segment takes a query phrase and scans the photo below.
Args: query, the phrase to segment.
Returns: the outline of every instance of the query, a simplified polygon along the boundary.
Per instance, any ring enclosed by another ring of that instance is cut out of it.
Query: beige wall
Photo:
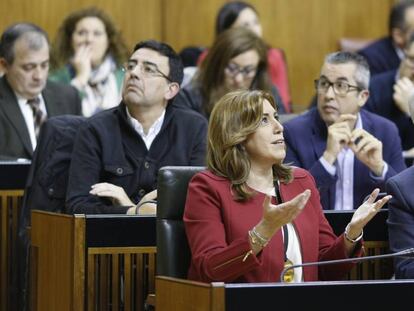
[[[292,97],[297,111],[305,108],[313,94],[313,80],[318,74],[324,54],[337,49],[338,38],[345,37],[375,38],[387,34],[388,11],[395,0],[252,0],[251,2],[260,13],[265,39],[270,45],[284,48],[288,63]],[[9,24],[20,21],[29,21],[37,24],[45,29],[53,39],[58,26],[66,14],[73,10],[93,4],[107,11],[115,20],[122,32],[130,48],[139,40],[152,38],[166,41],[178,50],[189,45],[210,45],[214,35],[214,21],[217,10],[225,1],[221,0],[56,0],[1,0],[0,5],[0,32]]]

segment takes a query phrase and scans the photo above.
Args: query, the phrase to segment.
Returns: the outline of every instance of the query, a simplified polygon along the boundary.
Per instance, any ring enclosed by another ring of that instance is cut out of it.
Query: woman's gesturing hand
[[[270,238],[278,229],[284,225],[293,221],[297,216],[304,208],[310,196],[311,192],[310,190],[306,190],[289,201],[276,205],[270,203],[271,197],[266,195],[263,205],[264,212],[263,217],[259,224],[256,226],[256,230],[265,237]]]
[[[375,201],[378,195],[380,190],[377,188],[371,193],[369,197],[354,213],[350,222],[348,226],[348,230],[347,235],[352,239],[354,239],[361,235],[362,231],[365,226],[376,214],[391,198],[393,196],[388,195],[379,200]]]

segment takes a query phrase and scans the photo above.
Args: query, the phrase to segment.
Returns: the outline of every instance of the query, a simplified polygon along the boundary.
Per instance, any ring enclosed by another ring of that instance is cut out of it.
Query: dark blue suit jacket
[[[284,135],[287,146],[287,152],[285,163],[289,163],[309,170],[314,177],[321,196],[321,203],[324,209],[334,209],[335,201],[335,189],[337,176],[331,176],[324,168],[319,160],[326,148],[327,134],[327,128],[324,122],[320,117],[316,107],[302,115],[284,124]],[[402,155],[401,145],[397,129],[393,123],[381,117],[364,110],[360,112],[363,128],[383,142],[383,158],[388,164],[388,171],[386,175],[385,180],[406,168]],[[369,169],[355,157],[354,162],[354,208],[356,208],[362,203],[364,198],[378,186],[383,192],[385,189],[385,182],[372,177]]]
[[[389,217],[387,222],[388,224],[390,248],[392,252],[399,251],[408,248],[414,247],[414,194],[413,190],[414,180],[414,166],[405,170],[387,181],[386,188],[387,192],[393,196],[393,197],[388,204],[389,208]],[[396,258],[395,263],[395,270],[396,278],[414,278],[414,260],[411,258]]]
[[[368,100],[364,107],[366,109],[372,112],[380,115],[394,122],[398,129],[402,144],[403,150],[407,150],[414,146],[414,126],[409,116],[405,114],[394,104],[393,95],[394,92],[393,87],[397,73],[397,69],[389,71],[377,75],[372,78],[370,82],[370,95]]]
[[[370,69],[371,75],[375,75],[390,70],[397,69],[400,63],[400,59],[393,45],[390,37],[384,37],[374,42],[358,52],[361,55],[365,57],[369,65]]]

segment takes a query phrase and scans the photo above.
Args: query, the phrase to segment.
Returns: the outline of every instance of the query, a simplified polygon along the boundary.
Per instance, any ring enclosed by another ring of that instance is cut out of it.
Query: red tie
[[[27,101],[28,105],[31,107],[33,112],[34,126],[36,138],[38,138],[41,126],[44,122],[46,120],[46,116],[40,108],[40,99],[36,97]]]

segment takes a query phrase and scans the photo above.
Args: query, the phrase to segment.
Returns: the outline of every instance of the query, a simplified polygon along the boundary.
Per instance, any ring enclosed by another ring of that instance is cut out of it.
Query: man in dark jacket
[[[377,40],[365,48],[359,51],[359,54],[365,57],[369,65],[371,75],[374,76],[377,74],[390,70],[397,69],[404,54],[403,49],[406,44],[408,36],[414,31],[414,1],[410,0],[405,0],[399,2],[394,5],[390,13],[389,20],[389,35]]]
[[[390,251],[395,252],[410,248],[414,245],[414,195],[413,191],[414,177],[414,166],[411,166],[397,175],[389,179],[386,185],[387,193],[392,195],[392,198],[389,202],[389,216],[387,222],[388,226]],[[414,261],[410,258],[395,258],[394,263],[395,277],[398,279],[410,279],[414,278]],[[408,102],[408,106],[412,122],[414,123],[414,96],[412,96]]]
[[[137,44],[132,55],[124,67],[126,72],[122,94],[123,99],[118,107],[99,113],[88,120],[79,130],[75,143],[69,175],[67,202],[67,212],[95,214],[100,213],[133,213],[138,214],[155,213],[156,204],[145,204],[156,198],[157,177],[158,169],[165,165],[188,166],[204,165],[206,148],[207,123],[204,117],[190,110],[174,108],[169,103],[179,91],[183,75],[183,67],[178,55],[168,45],[155,41],[145,41]]]
[[[370,82],[370,96],[364,108],[372,112],[382,116],[394,122],[398,129],[402,144],[403,150],[409,150],[413,148],[410,152],[414,152],[414,126],[411,121],[410,114],[408,107],[408,102],[414,91],[414,34],[412,34],[404,51],[405,56],[397,69],[384,72],[373,77]]]
[[[47,35],[43,30],[32,24],[20,23],[10,26],[2,35],[0,41],[0,62],[5,74],[0,80],[0,159],[13,159],[22,158],[31,159],[37,143],[38,136],[41,126],[47,117],[66,114],[81,114],[81,102],[76,90],[72,87],[61,85],[47,81],[49,65],[49,47]]]

